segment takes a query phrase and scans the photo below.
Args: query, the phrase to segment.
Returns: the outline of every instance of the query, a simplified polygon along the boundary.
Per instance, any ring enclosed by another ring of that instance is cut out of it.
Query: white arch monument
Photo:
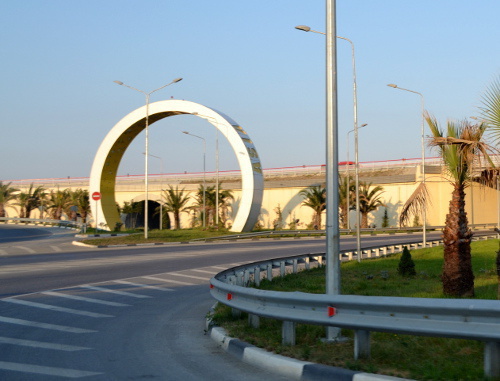
[[[263,191],[263,175],[260,160],[254,145],[245,131],[233,120],[222,113],[208,107],[193,102],[181,100],[167,100],[149,104],[149,125],[157,121],[170,116],[186,114],[195,115],[206,120],[218,129],[221,134],[228,140],[237,158],[240,167],[242,178],[242,193],[237,212],[231,230],[236,232],[251,231],[258,219],[261,207]],[[103,223],[109,227],[113,227],[120,219],[116,209],[115,192],[115,180],[120,162],[127,148],[137,135],[145,129],[146,105],[133,111],[118,122],[105,137],[96,154],[91,171],[89,189],[91,195],[95,192],[101,193],[101,199],[97,201],[90,200],[92,215],[97,218],[99,224]]]

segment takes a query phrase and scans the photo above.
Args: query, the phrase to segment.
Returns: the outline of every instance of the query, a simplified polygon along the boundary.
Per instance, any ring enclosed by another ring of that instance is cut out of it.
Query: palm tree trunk
[[[461,297],[470,297],[474,296],[474,276],[472,271],[471,256],[471,246],[472,233],[468,226],[467,215],[465,211],[465,194],[463,185],[455,184],[451,200],[449,206],[449,212],[446,217],[446,225],[443,231],[444,251],[444,260],[442,276],[443,292],[446,295]]]
[[[361,228],[368,228],[368,213],[361,213]]]

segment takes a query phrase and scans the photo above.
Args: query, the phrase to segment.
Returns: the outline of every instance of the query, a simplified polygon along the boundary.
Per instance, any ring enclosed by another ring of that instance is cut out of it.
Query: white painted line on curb
[[[70,352],[73,351],[87,350],[92,348],[83,347],[68,345],[52,343],[35,341],[19,339],[3,337],[0,337],[0,344],[8,344],[22,346],[37,348],[50,349]]]
[[[49,295],[50,296],[61,297],[74,300],[83,301],[91,303],[107,305],[119,307],[124,307],[129,306],[131,305],[121,303],[106,301],[90,298],[73,295],[66,294],[58,292],[48,291],[44,292],[41,292],[41,294]]]
[[[113,290],[107,288],[94,286],[86,285],[82,285],[84,286],[79,286],[80,288],[84,288],[93,290],[98,291],[111,293],[126,296],[138,298],[150,298],[150,296],[142,295],[123,291]]]
[[[58,312],[62,312],[91,317],[97,318],[112,317],[112,315],[108,315],[85,311],[56,306],[34,302],[27,301],[19,299],[11,298],[7,298],[0,301],[5,302],[23,305],[30,307],[45,309],[54,311]]]
[[[53,330],[72,333],[94,333],[99,331],[94,330],[84,329],[59,325],[30,321],[25,320],[0,316],[0,323],[14,324],[33,327],[37,328]]]
[[[129,285],[136,287],[143,288],[147,288],[162,291],[174,291],[173,289],[156,286],[143,284],[135,283],[127,281],[121,280],[116,280],[115,283],[117,283]]]
[[[84,377],[95,376],[103,373],[85,371],[63,368],[59,368],[42,366],[27,364],[7,362],[0,361],[0,369],[28,373],[41,374],[45,375],[72,378],[79,378]]]

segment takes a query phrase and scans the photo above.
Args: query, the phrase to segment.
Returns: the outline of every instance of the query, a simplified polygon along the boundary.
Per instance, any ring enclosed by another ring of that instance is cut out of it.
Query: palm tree
[[[20,190],[10,186],[11,182],[4,184],[1,180],[0,182],[0,217],[5,217],[6,214],[5,211],[7,204],[16,199],[16,193]]]
[[[71,220],[76,220],[77,212],[71,209],[71,207],[76,207],[81,218],[85,224],[87,216],[90,212],[90,205],[89,194],[88,190],[84,190],[79,188],[73,191],[69,191],[70,195],[71,203],[69,210],[66,211]]]
[[[380,206],[385,206],[380,195],[384,192],[383,187],[379,186],[372,187],[372,183],[360,182],[359,185],[359,202],[360,206],[359,208],[361,215],[361,228],[368,228],[368,214],[373,211],[374,211]]]
[[[30,218],[31,214],[31,211],[41,206],[42,204],[42,200],[46,197],[45,189],[41,186],[34,188],[34,184],[32,183],[29,188],[27,192],[20,192],[17,196],[17,202],[13,205],[19,206],[20,210],[19,214],[20,218]]]
[[[321,217],[322,213],[326,208],[326,189],[319,186],[311,186],[303,190],[298,193],[306,198],[302,203],[302,205],[307,206],[313,209],[314,213],[313,217],[312,224],[315,230],[321,229]]]
[[[443,231],[444,253],[444,262],[442,275],[443,289],[444,294],[461,297],[472,297],[474,293],[474,277],[471,262],[471,251],[470,246],[472,237],[472,233],[468,226],[467,215],[465,211],[465,190],[473,180],[473,167],[475,161],[483,159],[487,160],[491,163],[488,153],[488,147],[483,140],[487,125],[485,123],[471,124],[466,121],[455,123],[450,121],[447,123],[446,136],[434,117],[427,114],[425,117],[433,135],[430,145],[438,148],[444,163],[450,183],[453,187],[452,196],[449,206],[449,212],[446,217],[445,227]]]
[[[51,191],[48,197],[48,203],[47,207],[50,211],[51,218],[53,219],[60,220],[63,214],[71,204],[71,199],[70,192],[66,189],[62,191],[58,189],[57,191]]]
[[[234,201],[234,197],[231,191],[230,190],[222,189],[220,184],[219,186],[219,194],[218,198],[219,208],[219,225],[223,227],[225,227],[227,221],[230,204],[231,201]]]
[[[167,212],[171,212],[174,214],[175,228],[180,229],[181,228],[180,221],[180,214],[183,212],[189,212],[190,208],[185,206],[189,200],[189,195],[183,193],[186,191],[183,187],[180,191],[177,185],[175,189],[171,186],[169,186],[169,189],[164,190],[164,196],[166,200],[165,205]]]
[[[488,125],[488,127],[491,131],[494,138],[495,138],[496,142],[500,142],[500,75],[491,85],[487,90],[482,99],[483,107],[481,107],[481,114],[484,120]]]
[[[339,176],[339,197],[340,219],[340,223],[343,228],[349,228],[348,223],[348,212],[352,209],[355,193],[355,185],[351,178],[347,179],[347,177]]]

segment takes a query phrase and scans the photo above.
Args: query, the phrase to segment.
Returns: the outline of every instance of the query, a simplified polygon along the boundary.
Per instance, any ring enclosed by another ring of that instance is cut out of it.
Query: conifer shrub
[[[415,264],[412,258],[409,250],[406,245],[405,247],[404,245],[402,255],[398,265],[398,273],[402,276],[414,276],[416,275]]]

